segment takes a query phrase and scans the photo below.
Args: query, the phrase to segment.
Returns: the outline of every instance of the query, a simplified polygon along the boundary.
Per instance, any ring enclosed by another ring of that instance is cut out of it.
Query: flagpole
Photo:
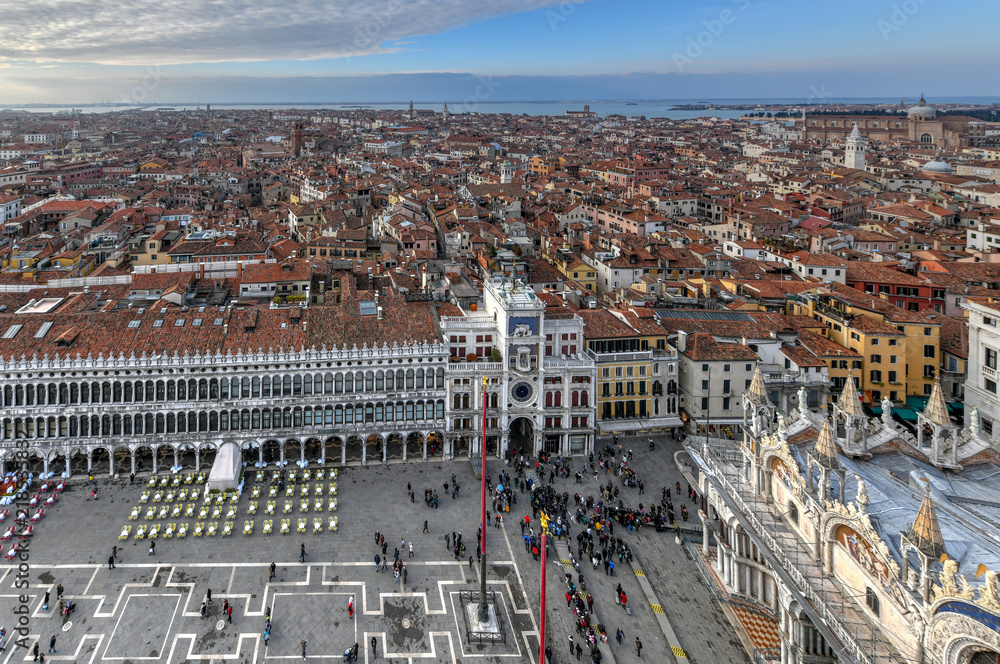
[[[479,609],[479,620],[483,623],[489,623],[489,610],[486,597],[486,545],[487,525],[486,521],[487,503],[486,468],[486,442],[487,420],[487,393],[488,379],[484,376],[482,380],[483,393],[482,404],[482,426],[481,459],[481,527],[482,535],[481,539],[480,584],[481,595]]]

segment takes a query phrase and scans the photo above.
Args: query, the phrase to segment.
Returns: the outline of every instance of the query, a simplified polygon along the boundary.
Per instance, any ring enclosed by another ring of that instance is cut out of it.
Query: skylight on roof
[[[185,319],[179,318],[175,320],[174,326],[177,327],[183,327],[185,323]]]
[[[193,327],[197,327],[202,325],[203,319],[201,318],[196,318],[192,320],[192,325]]]
[[[138,320],[132,320],[129,322],[127,327],[131,329],[135,329],[140,327],[141,321],[141,320],[136,319]]]
[[[162,320],[164,319],[158,319],[154,321],[153,326],[158,328],[163,326],[164,321]]]
[[[35,339],[41,339],[45,337],[50,330],[54,322],[48,321],[44,322],[34,336]]]
[[[23,324],[12,324],[5,332],[2,337],[4,339],[11,339],[15,338],[19,331],[23,328]]]
[[[363,301],[359,303],[360,315],[365,316],[376,315],[377,309],[375,303],[371,301]]]
[[[221,326],[223,323],[223,318],[219,317],[216,317],[213,323],[214,326]]]

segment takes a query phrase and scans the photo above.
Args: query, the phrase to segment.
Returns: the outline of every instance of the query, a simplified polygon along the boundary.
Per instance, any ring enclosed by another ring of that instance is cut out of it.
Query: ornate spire
[[[816,459],[820,464],[829,469],[836,469],[840,467],[838,451],[833,439],[832,429],[828,420],[824,420],[823,425],[818,438],[813,452]]]
[[[754,405],[766,405],[770,403],[768,398],[761,368],[759,363],[758,363],[751,381],[751,383],[745,394],[747,399]],[[805,405],[800,404],[800,409]]]
[[[837,403],[837,408],[846,415],[850,416],[863,417],[864,413],[861,404],[860,397],[855,384],[852,373],[849,373],[842,392]]]
[[[923,413],[924,417],[931,421],[935,425],[948,427],[952,425],[947,410],[947,408],[940,385],[940,381],[936,380],[933,389]]]
[[[946,552],[944,543],[930,496],[930,488],[928,485],[926,492],[914,521],[906,534],[919,551],[929,558],[936,560]]]

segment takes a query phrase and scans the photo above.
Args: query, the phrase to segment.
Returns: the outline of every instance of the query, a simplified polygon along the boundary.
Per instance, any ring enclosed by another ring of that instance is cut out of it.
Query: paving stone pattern
[[[469,566],[479,522],[479,494],[471,462],[458,460],[440,463],[413,463],[341,469],[338,479],[338,511],[307,514],[310,533],[277,533],[282,516],[299,518],[297,493],[292,515],[273,514],[275,533],[262,534],[264,497],[255,516],[248,516],[249,489],[239,501],[232,537],[214,536],[158,539],[154,556],[148,555],[148,541],[116,540],[123,525],[151,523],[127,518],[145,487],[123,481],[99,480],[99,501],[90,500],[84,482],[73,482],[37,526],[27,555],[29,646],[39,639],[42,653],[55,633],[58,652],[47,661],[190,664],[287,662],[301,658],[301,640],[307,640],[308,662],[341,662],[345,649],[358,642],[361,661],[534,663],[538,661],[539,564],[525,551],[517,522],[529,507],[523,494],[501,529],[487,528],[488,583],[497,593],[507,636],[505,645],[470,644],[467,639],[458,592],[479,588],[479,565]],[[746,655],[692,561],[670,536],[645,531],[626,536],[642,558],[643,568],[692,663],[746,662]],[[638,662],[633,646],[637,634],[644,644],[642,661],[673,662],[671,652],[631,571],[619,568],[616,579],[584,567],[599,618],[606,626],[615,663]],[[683,480],[671,461],[677,446],[660,437],[656,452],[647,452],[644,439],[633,463],[647,486],[648,498],[636,489],[621,489],[626,505],[658,499],[660,486]],[[560,557],[553,554],[548,579],[548,640],[554,651],[553,663],[570,662],[567,635],[576,633],[565,603]],[[23,661],[26,652],[13,644],[14,611],[20,605],[16,561],[0,565],[0,617],[9,639],[0,664]],[[399,553],[407,568],[406,584],[393,580],[392,553],[402,540],[415,542],[413,559],[405,549]],[[595,493],[598,482],[591,472],[582,486],[571,478],[554,480],[559,491]],[[390,569],[376,572],[374,532],[385,534]],[[445,534],[461,532],[468,551],[460,561],[445,546]],[[632,617],[613,603],[613,588],[620,581],[634,604]],[[56,585],[78,606],[69,617],[57,616]],[[199,607],[210,588],[216,613],[203,619]],[[421,501],[425,487],[438,491],[439,508],[429,508]],[[271,610],[273,632],[266,650],[262,636],[265,611]],[[462,488],[456,500],[442,486],[455,475]],[[220,613],[224,599],[234,605],[232,625]],[[108,569],[107,560],[115,544],[120,548],[115,570]],[[326,530],[326,518],[333,513],[339,517],[338,532]],[[240,535],[247,518],[255,519],[254,535]],[[619,625],[627,634],[620,648],[612,635]],[[314,516],[324,518],[324,531],[311,533]],[[156,524],[186,521],[192,531],[196,518],[156,520]],[[488,470],[494,480],[503,463],[491,459]],[[267,565],[276,562],[276,578],[269,583]],[[306,564],[298,563],[300,543],[306,545]],[[52,592],[48,611],[41,607],[45,590]],[[377,658],[373,658],[369,640],[377,639]],[[346,610],[351,597],[356,608],[352,619]],[[408,499],[407,482],[416,495],[414,504]],[[430,532],[421,532],[426,518]]]

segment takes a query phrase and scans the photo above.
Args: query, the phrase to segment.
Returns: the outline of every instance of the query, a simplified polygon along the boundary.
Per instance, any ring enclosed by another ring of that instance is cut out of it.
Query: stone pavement
[[[479,497],[470,461],[439,462],[344,468],[338,479],[338,511],[300,513],[310,524],[315,516],[339,516],[338,532],[277,534],[281,514],[274,514],[275,533],[262,534],[262,497],[257,516],[248,517],[249,489],[238,503],[233,536],[157,540],[155,556],[147,555],[148,541],[116,540],[122,526],[151,523],[127,518],[144,487],[129,487],[127,481],[99,480],[100,500],[90,501],[82,481],[72,484],[36,527],[26,561],[27,591],[16,590],[17,567],[7,560],[0,568],[0,617],[0,625],[8,629],[8,647],[0,655],[0,664],[23,661],[26,651],[14,647],[15,609],[28,612],[28,646],[40,639],[44,653],[51,635],[57,635],[57,652],[48,661],[201,663],[289,661],[302,656],[300,642],[306,639],[309,662],[342,662],[342,651],[357,641],[363,662],[373,662],[370,639],[376,637],[378,660],[433,662],[537,662],[539,569],[524,548],[515,516],[523,516],[526,499],[513,508],[502,529],[487,529],[489,587],[497,591],[507,636],[505,645],[468,644],[457,593],[478,588],[478,566],[470,569],[479,517]],[[646,532],[626,536],[642,557],[644,570],[692,662],[741,662],[746,657],[685,550],[675,544],[673,536]],[[638,662],[632,647],[637,633],[644,642],[643,660],[670,662],[670,652],[650,608],[637,600],[642,595],[631,571],[614,579],[584,568],[618,663]],[[548,632],[556,663],[569,662],[565,646],[573,625],[564,604],[562,574],[557,556],[553,556],[548,585]],[[636,462],[652,500],[659,496],[659,483],[676,481],[669,447],[661,442],[654,453],[636,448]],[[414,558],[402,551],[408,583],[395,582],[391,572],[374,570],[374,531],[384,532],[390,559],[401,538],[414,543]],[[234,605],[233,624],[199,615],[200,603],[210,588],[216,608],[226,599]],[[66,596],[78,605],[68,619],[56,616],[55,585],[64,585]],[[633,601],[633,615],[628,617],[613,603],[613,585],[620,580]],[[455,560],[443,538],[461,531],[468,550],[463,560]],[[556,487],[569,493],[597,491],[593,478],[581,486],[556,478]],[[263,615],[270,608],[273,632],[266,650],[262,641]],[[423,488],[438,490],[438,510],[423,505]],[[462,486],[458,500],[443,491],[454,474]],[[107,559],[114,544],[121,547],[116,569],[108,570]],[[612,636],[619,625],[626,632],[626,644],[619,648]],[[255,519],[254,535],[239,535],[247,518]],[[635,489],[624,489],[626,503],[643,501]],[[269,584],[267,564],[277,563],[277,578]],[[40,606],[46,588],[52,592],[48,611]],[[299,545],[306,544],[306,564],[298,563]],[[193,530],[194,518],[156,520],[160,523],[186,521]],[[493,460],[488,472],[495,478],[502,462]],[[354,597],[355,618],[347,616],[347,603]],[[415,504],[408,501],[407,482],[416,494]],[[300,517],[297,493],[291,519]],[[430,532],[421,532],[426,518]]]

